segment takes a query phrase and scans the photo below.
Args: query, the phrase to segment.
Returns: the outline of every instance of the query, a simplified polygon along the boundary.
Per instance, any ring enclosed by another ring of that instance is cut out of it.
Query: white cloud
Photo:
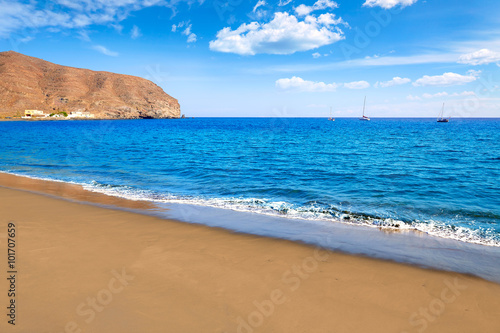
[[[192,34],[191,28],[192,30],[192,24],[189,23],[189,21],[185,22],[186,21],[182,21],[177,24],[173,24],[172,27],[172,32],[177,32],[178,29],[184,28],[184,29],[181,33],[186,36],[187,36],[187,43],[197,42],[197,35],[193,33]]]
[[[421,96],[426,99],[432,98],[445,97],[449,95],[447,92],[442,92],[434,94],[425,93]]]
[[[158,6],[163,6],[171,8],[174,12],[177,3],[186,1],[189,5],[196,2],[201,3],[204,1],[186,0],[110,0],[106,1],[100,0],[68,0],[42,1],[0,0],[0,38],[7,38],[13,33],[20,31],[54,28],[55,27],[63,29],[79,29],[88,27],[92,25],[101,25],[105,24],[113,25],[127,18],[132,11],[137,11],[147,7]],[[58,8],[54,9],[54,3],[56,3]]]
[[[295,11],[298,16],[304,16],[308,15],[312,12],[317,10],[321,10],[329,8],[334,9],[334,8],[338,8],[338,4],[336,2],[329,0],[318,0],[312,5],[314,6],[307,6],[303,4],[302,4],[295,8]]]
[[[312,54],[313,58],[317,58],[321,57],[321,54],[317,52]]]
[[[134,25],[131,31],[131,37],[132,39],[136,39],[142,36],[142,35],[139,28],[135,25]]]
[[[295,11],[298,16],[305,16],[311,13],[312,11],[312,7],[302,4],[295,8]]]
[[[27,29],[34,29],[42,27],[53,27],[57,26],[68,27],[73,27],[75,24],[72,19],[68,14],[41,10],[37,9],[35,5],[31,3],[24,3],[13,1],[0,0],[0,38],[8,38],[11,33]]]
[[[289,90],[299,92],[331,92],[336,91],[338,87],[344,87],[348,89],[365,89],[370,87],[370,83],[366,81],[358,81],[346,83],[332,83],[318,82],[305,80],[299,77],[294,76],[291,78],[283,78],[276,81],[275,86],[283,90]]]
[[[197,40],[197,35],[193,33],[191,33],[188,35],[187,42],[188,43],[196,42]]]
[[[417,96],[409,95],[407,96],[407,100],[414,101],[420,101],[423,99]]]
[[[391,80],[382,82],[378,82],[374,85],[377,87],[379,86],[383,88],[388,87],[399,85],[402,85],[410,82],[412,81],[408,78],[395,77]]]
[[[412,84],[415,86],[443,86],[462,85],[476,80],[480,72],[481,71],[469,71],[467,76],[462,75],[454,73],[449,72],[442,75],[432,76],[425,75],[421,78],[417,80]]]
[[[87,31],[83,30],[80,30],[78,33],[78,38],[84,41],[89,42],[91,41],[90,37]]]
[[[114,57],[120,55],[116,52],[112,51],[101,45],[93,45],[92,48],[93,49],[103,54],[108,56],[112,56]]]
[[[259,8],[267,5],[266,1],[262,0],[259,0],[252,10],[252,14],[250,15],[248,15],[254,19],[258,19],[259,20],[265,17],[268,13],[267,11],[263,9],[259,9]]]
[[[455,93],[450,96],[456,97],[463,96],[474,96],[476,95],[475,92],[471,91],[466,91],[459,93]]]
[[[480,65],[494,63],[494,62],[499,63],[500,61],[500,52],[495,52],[488,49],[481,49],[481,50],[463,55],[459,57],[458,63],[473,65]]]
[[[290,3],[292,0],[280,0],[278,4],[278,6],[284,6]]]
[[[110,26],[114,28],[117,32],[121,34],[123,30],[123,26],[120,24],[110,24]]]
[[[34,39],[35,38],[31,36],[27,36],[25,37],[20,39],[19,41],[22,43],[27,43]]]
[[[192,33],[191,30],[192,26],[190,23],[182,33],[184,35],[188,37],[187,40],[188,43],[196,42],[197,38],[196,34]]]
[[[370,87],[370,84],[366,81],[354,81],[356,82],[344,83],[344,87],[350,89],[365,89]]]
[[[312,50],[322,46],[334,43],[344,38],[341,30],[336,25],[343,22],[341,18],[336,19],[334,14],[323,14],[316,18],[315,16],[308,16],[302,21],[298,21],[296,17],[287,13],[277,12],[271,22],[263,24],[256,22],[252,22],[248,24],[243,24],[235,30],[227,27],[218,32],[215,40],[210,41],[209,47],[213,51],[232,53],[243,55],[254,55],[259,53],[276,54],[291,54],[300,51]]]
[[[407,96],[408,101],[409,100],[414,100],[431,99],[435,98],[452,97],[458,97],[475,96],[475,93],[472,91],[464,91],[460,93],[455,93],[451,94],[446,92],[441,92],[433,94],[428,93],[424,93],[421,97],[417,96],[413,96],[411,95]]]
[[[328,92],[336,91],[338,84],[334,83],[327,84],[323,82],[319,82],[309,81],[303,79],[299,77],[295,77],[289,78],[285,78],[277,80],[275,84],[279,88],[283,90],[288,90],[304,92],[325,92],[330,91]]]
[[[176,32],[178,28],[179,29],[185,26],[188,26],[189,22],[182,21],[177,24],[173,24],[172,27],[171,31],[174,32]]]
[[[372,7],[378,6],[383,8],[386,9],[390,9],[394,7],[399,5],[402,7],[404,7],[412,5],[418,1],[416,0],[366,0],[363,6]]]
[[[267,5],[265,4],[267,3],[263,0],[259,0],[255,6],[254,7],[252,11],[254,13],[256,12],[259,7]]]

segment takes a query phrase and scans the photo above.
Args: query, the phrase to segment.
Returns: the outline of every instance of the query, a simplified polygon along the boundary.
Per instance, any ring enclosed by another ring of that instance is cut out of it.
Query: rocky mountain
[[[87,111],[92,113],[98,118],[114,119],[135,118],[180,118],[180,106],[177,100],[164,92],[161,88],[152,82],[139,77],[63,66],[11,51],[0,53],[0,117],[23,115],[25,109],[33,109],[42,110],[46,113],[81,111]]]

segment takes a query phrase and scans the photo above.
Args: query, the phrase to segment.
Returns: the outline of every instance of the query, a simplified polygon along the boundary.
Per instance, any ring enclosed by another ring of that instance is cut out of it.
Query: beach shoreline
[[[445,332],[468,331],[497,332],[500,324],[496,311],[500,305],[500,285],[475,277],[456,273],[425,269],[397,263],[339,253],[285,240],[244,234],[124,211],[128,209],[148,209],[148,204],[110,197],[85,191],[78,185],[38,180],[2,174],[0,178],[0,203],[3,214],[1,247],[6,247],[7,223],[15,223],[17,231],[19,290],[16,327],[12,326],[4,319],[0,325],[14,332],[135,332],[139,331],[156,332],[172,331],[183,332],[325,332],[334,329],[339,332]],[[123,210],[104,208],[95,205],[117,206]],[[7,301],[6,293],[2,293],[2,305]],[[7,290],[7,280],[0,287]],[[6,272],[4,259],[1,269]]]
[[[319,247],[338,252],[397,262],[424,268],[461,273],[476,276],[500,284],[500,253],[497,247],[438,237],[417,230],[379,227],[364,224],[298,219],[292,217],[250,213],[245,211],[196,204],[168,202],[147,199],[124,197],[111,192],[96,190],[93,186],[89,188],[84,184],[67,182],[0,172],[0,185],[73,201],[91,204],[107,208],[124,210],[168,220],[174,220],[228,230],[233,232],[292,241]]]

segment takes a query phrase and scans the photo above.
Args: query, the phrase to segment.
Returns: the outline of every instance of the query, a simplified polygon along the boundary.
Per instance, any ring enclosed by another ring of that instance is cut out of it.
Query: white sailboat
[[[448,119],[443,117],[444,111],[444,102],[442,108],[442,109],[438,119],[437,118],[437,122],[449,122],[449,120],[451,117],[449,118]]]
[[[332,117],[332,107],[330,107],[330,117],[327,119],[330,121],[335,121],[335,118]]]
[[[366,116],[365,115],[365,109],[366,101],[366,97],[365,95],[363,109],[363,114],[361,118],[359,118],[359,120],[370,121],[370,118]]]

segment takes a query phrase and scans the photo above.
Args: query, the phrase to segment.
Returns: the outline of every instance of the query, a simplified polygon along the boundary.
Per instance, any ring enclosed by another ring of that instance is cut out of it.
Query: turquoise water
[[[133,199],[145,199],[163,203],[186,203],[255,213],[257,217],[267,215],[311,221],[356,224],[403,230],[420,230],[434,236],[500,247],[500,119],[454,119],[449,123],[437,123],[435,119],[373,119],[369,123],[354,119],[338,119],[334,122],[315,118],[300,119],[278,118],[201,118],[179,120],[68,121],[0,122],[0,170],[21,175],[78,183],[90,190]]]

